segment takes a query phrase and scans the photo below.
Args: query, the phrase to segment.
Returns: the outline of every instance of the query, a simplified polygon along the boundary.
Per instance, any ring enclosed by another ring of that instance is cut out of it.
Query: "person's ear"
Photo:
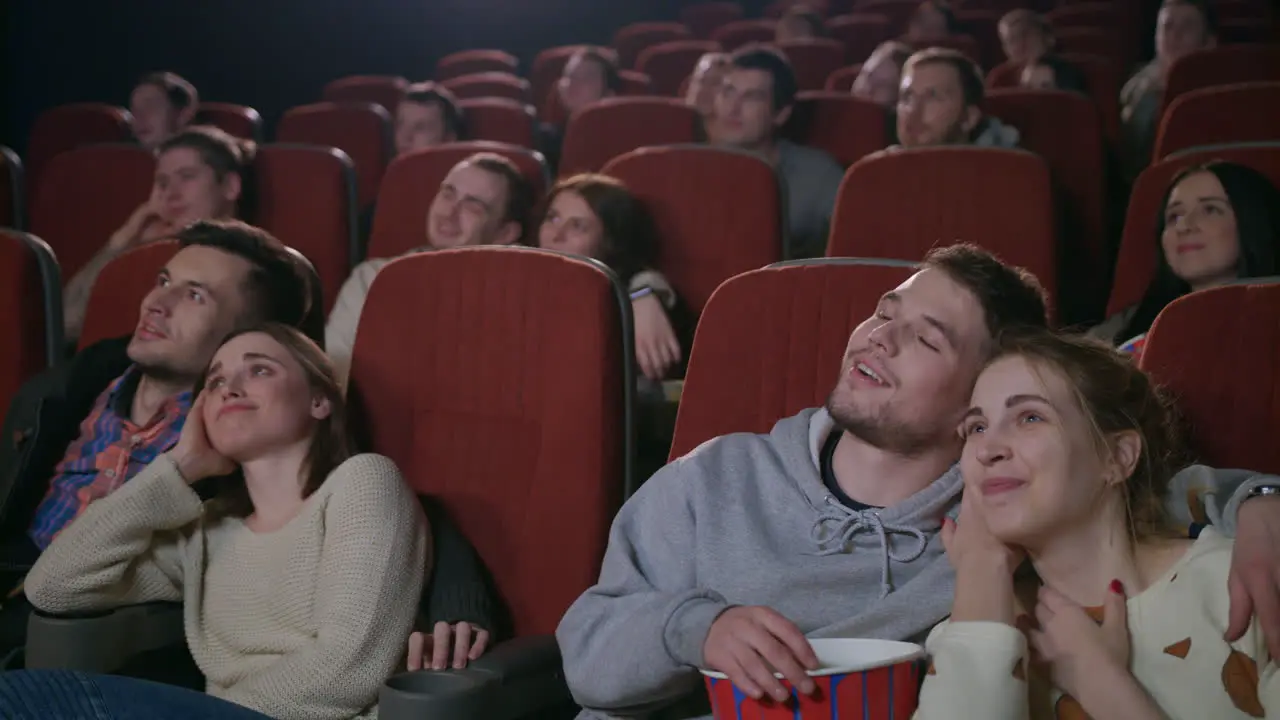
[[[317,395],[312,398],[310,413],[313,418],[317,420],[322,420],[330,416],[332,412],[332,407],[328,398],[321,395]]]
[[[1141,458],[1143,442],[1139,433],[1132,430],[1127,430],[1114,435],[1111,440],[1111,463],[1112,467],[1108,480],[1108,484],[1113,485],[1121,484],[1129,479],[1133,474]]]
[[[235,203],[240,199],[243,187],[241,178],[239,174],[235,172],[231,172],[224,177],[222,183],[222,193],[225,200],[230,203]]]
[[[791,117],[793,106],[788,106],[775,113],[773,121],[775,127],[781,129]]]
[[[513,245],[518,243],[521,239],[523,227],[518,223],[513,221],[506,221],[499,230],[496,236],[493,244],[498,245]]]
[[[982,111],[977,105],[966,105],[964,112],[965,114],[962,123],[962,128],[964,129],[966,136],[971,135],[982,118]]]
[[[181,130],[192,124],[197,113],[197,107],[194,105],[190,105],[178,111],[176,116],[177,124],[177,129]]]

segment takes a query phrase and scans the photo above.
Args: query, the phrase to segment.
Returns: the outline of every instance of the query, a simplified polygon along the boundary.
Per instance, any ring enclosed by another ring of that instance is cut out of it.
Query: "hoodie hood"
[[[1016,148],[1020,140],[1020,132],[1012,126],[1002,123],[999,119],[992,116],[985,116],[982,121],[972,143],[975,147]]]

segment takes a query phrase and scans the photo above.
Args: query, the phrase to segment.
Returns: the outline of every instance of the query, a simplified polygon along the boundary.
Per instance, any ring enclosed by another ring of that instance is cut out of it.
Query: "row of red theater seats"
[[[847,175],[838,199],[828,254],[832,256],[877,256],[917,260],[940,239],[969,238],[1038,273],[1054,296],[1107,291],[1108,264],[1082,266],[1083,252],[1063,253],[1055,219],[1051,172],[1043,159],[1024,151],[965,148],[938,148],[884,154],[858,162]],[[765,162],[745,154],[691,146],[637,150],[613,161],[605,171],[623,180],[655,214],[663,240],[658,265],[696,312],[700,310],[713,290],[727,278],[780,260],[783,213],[776,176]],[[350,166],[333,150],[279,147],[266,177],[307,174],[311,188],[282,183],[277,197],[265,203],[266,227],[313,260],[330,301],[358,255],[350,230]],[[97,146],[66,154],[65,163],[81,158],[83,172],[68,172],[63,206],[81,209],[54,244],[66,276],[75,271],[68,258],[86,257],[148,190],[151,158],[134,146]],[[1137,301],[1155,268],[1155,225],[1163,195],[1173,174],[1189,165],[1217,157],[1256,167],[1280,184],[1280,143],[1221,147],[1190,152],[1154,165],[1135,184],[1108,304],[1111,313]],[[389,258],[420,243],[424,202],[452,166],[478,147],[460,144],[416,152],[394,162],[374,222],[370,254]],[[115,261],[132,280],[102,283],[117,292],[95,293],[83,340],[129,333],[139,300],[165,257],[138,264],[140,254],[162,252],[144,249]],[[18,274],[8,286],[24,296],[8,298],[9,308],[40,304],[41,294],[30,289],[29,265],[16,259],[3,267]],[[545,169],[530,151],[493,145],[483,147],[512,157],[540,189],[546,186]],[[8,322],[28,324],[10,334],[33,333],[31,313],[8,311]],[[12,374],[11,383],[49,359],[41,352]],[[26,347],[42,348],[41,338],[27,334]],[[111,173],[90,172],[93,165],[114,168]],[[321,206],[332,213],[328,217],[312,211]],[[115,204],[103,204],[112,191]]]
[[[352,364],[352,405],[368,449],[391,456],[417,491],[440,499],[479,551],[513,613],[517,636],[550,633],[571,601],[596,580],[610,524],[619,505],[640,479],[632,476],[629,392],[633,378],[625,329],[629,305],[615,279],[592,263],[537,250],[480,248],[418,255],[386,267],[370,292]],[[838,367],[848,334],[883,294],[911,273],[910,263],[835,259],[749,271],[723,283],[706,305],[694,345],[676,425],[675,456],[725,432],[765,432],[776,419],[821,402]],[[1142,363],[1179,398],[1201,459],[1214,464],[1280,471],[1280,446],[1268,441],[1280,421],[1280,286],[1237,286],[1198,293],[1173,303],[1152,329]],[[502,453],[486,452],[495,433],[510,438]],[[414,333],[403,331],[411,317]]]

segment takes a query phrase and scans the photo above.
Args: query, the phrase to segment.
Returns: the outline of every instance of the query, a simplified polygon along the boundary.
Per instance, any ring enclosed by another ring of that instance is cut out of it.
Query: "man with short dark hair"
[[[396,109],[394,123],[394,142],[397,155],[462,139],[464,135],[464,116],[452,92],[436,83],[428,82],[410,85]]]
[[[825,24],[821,16],[815,11],[804,5],[792,6],[778,21],[776,28],[775,41],[779,43],[800,40],[824,37],[826,32]]]
[[[1168,73],[1175,62],[1194,51],[1214,46],[1217,41],[1217,16],[1212,3],[1207,0],[1163,0],[1157,18],[1154,59],[1131,77],[1121,90],[1122,152],[1126,172],[1132,180],[1151,160]]]
[[[156,72],[144,76],[133,89],[129,104],[132,131],[139,143],[149,150],[155,150],[166,140],[192,123],[198,110],[199,100],[197,91],[191,83],[173,72]]]
[[[1016,147],[1020,138],[1018,131],[993,117],[984,115],[981,106],[985,94],[984,81],[980,70],[970,58],[955,50],[935,47],[917,52],[908,59],[903,70],[897,108],[896,128],[900,147],[909,148],[943,145],[969,145],[1007,148]]]
[[[792,66],[780,52],[764,46],[747,46],[730,55],[730,65],[715,104],[715,122],[707,126],[709,144],[753,152],[769,162],[782,179],[786,192],[788,236],[787,256],[794,258],[821,256],[825,251],[828,231],[837,193],[844,174],[838,163],[823,151],[793,143],[781,137],[781,130],[790,117],[794,106],[797,85]]]
[[[225,336],[237,329],[268,320],[300,327],[311,314],[312,276],[300,259],[265,231],[237,221],[200,221],[174,234],[182,247],[161,271],[153,288],[142,301],[138,323],[131,337],[103,341],[85,349],[69,362],[26,383],[12,402],[5,423],[5,443],[0,448],[0,519],[3,530],[0,571],[7,592],[55,536],[90,504],[115,490],[177,441],[192,402],[192,389]],[[6,600],[0,616],[0,654],[23,638],[28,607],[22,598]]]
[[[814,689],[804,671],[818,668],[809,637],[860,637],[918,641],[950,612],[955,578],[938,536],[943,516],[956,516],[963,481],[957,464],[963,443],[956,429],[969,404],[971,390],[1001,331],[1022,326],[1046,326],[1045,296],[1033,277],[972,246],[960,245],[932,251],[916,274],[882,297],[876,309],[849,336],[840,373],[825,405],[779,421],[769,434],[734,434],[711,440],[657,473],[624,505],[614,522],[599,581],[570,607],[557,631],[569,687],[588,717],[635,716],[666,709],[671,718],[707,717],[697,668],[723,671],[742,694],[784,702],[792,695],[773,674],[777,670],[803,695]],[[1246,496],[1251,482],[1234,473],[1213,478],[1220,488],[1239,482],[1236,498]],[[1172,501],[1185,507],[1189,481],[1175,484]],[[1232,518],[1220,517],[1228,533]]]
[[[1052,29],[1044,16],[1032,10],[1023,8],[1010,11],[1001,18],[997,27],[1003,52],[1009,61],[1022,66],[1037,60],[1051,51],[1055,44]]]
[[[425,233],[426,244],[414,249],[411,253],[478,245],[511,245],[519,242],[527,229],[535,200],[533,186],[510,159],[491,153],[477,153],[457,164],[445,178],[426,212]],[[326,328],[326,349],[334,363],[340,382],[345,383],[354,346],[359,319],[370,288],[379,271],[394,258],[370,258],[357,266],[343,285],[331,310]]]
[[[574,113],[603,99],[619,95],[622,90],[622,82],[616,55],[611,49],[587,45],[577,50],[566,63],[554,91],[557,95],[564,112],[563,123],[545,123],[539,126],[538,147],[552,168],[558,167],[561,150],[568,123]]]

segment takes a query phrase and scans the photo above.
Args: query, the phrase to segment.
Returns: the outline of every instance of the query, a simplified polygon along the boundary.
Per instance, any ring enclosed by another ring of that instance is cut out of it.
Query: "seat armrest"
[[[514,639],[498,645],[464,670],[424,671],[398,674],[387,681],[380,694],[379,715],[383,720],[464,720],[481,717],[491,720],[513,720],[571,704],[572,700],[565,680],[559,647],[552,635],[541,635]]]
[[[186,644],[182,604],[157,602],[126,606],[104,612],[67,615],[52,615],[35,610],[29,617],[25,667],[32,669],[65,669],[101,673],[110,673],[120,669],[130,659],[140,654]]]

